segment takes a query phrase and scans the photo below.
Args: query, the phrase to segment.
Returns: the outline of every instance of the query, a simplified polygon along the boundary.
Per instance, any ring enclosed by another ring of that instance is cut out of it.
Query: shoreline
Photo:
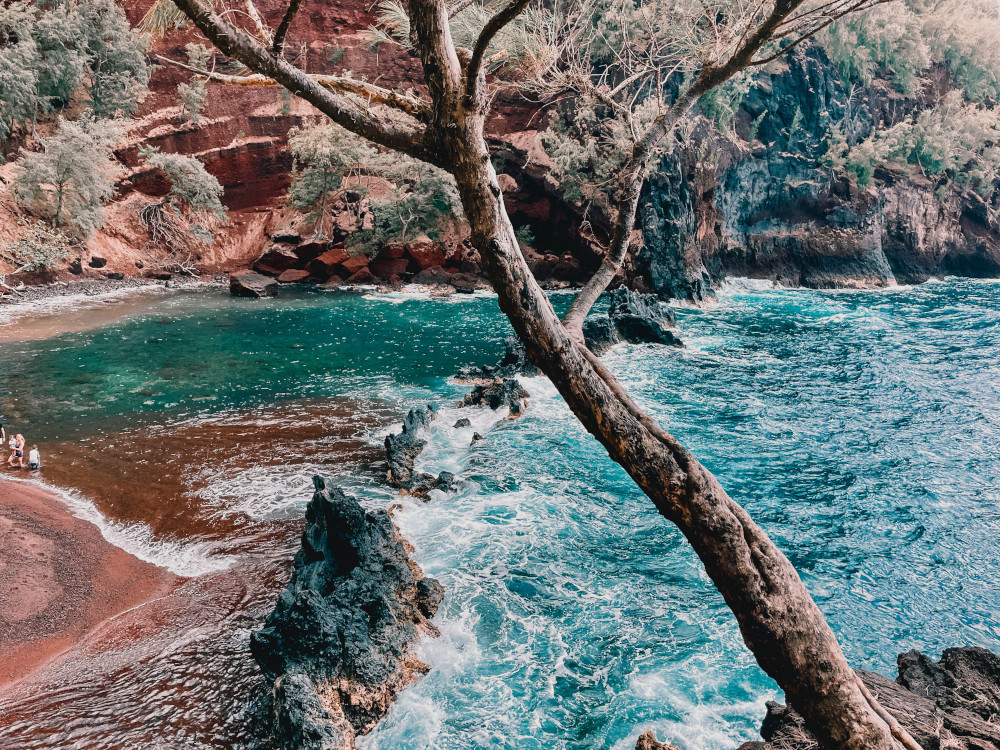
[[[171,593],[182,579],[164,569],[141,560],[106,541],[96,526],[74,516],[57,495],[31,483],[0,476],[0,669],[0,696],[26,677],[72,650],[91,630],[126,611]]]

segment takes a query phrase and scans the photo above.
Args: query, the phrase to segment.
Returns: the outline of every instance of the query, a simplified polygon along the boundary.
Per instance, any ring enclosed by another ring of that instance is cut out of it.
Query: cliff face
[[[664,296],[699,300],[725,277],[747,276],[812,287],[867,286],[919,282],[932,275],[1000,276],[1000,239],[982,201],[951,196],[940,198],[932,181],[902,174],[876,173],[879,187],[861,191],[819,166],[829,128],[849,114],[859,133],[879,123],[890,124],[939,100],[951,86],[945,69],[933,69],[922,92],[909,98],[895,92],[885,80],[848,93],[823,51],[816,45],[800,48],[771,72],[761,74],[743,101],[729,134],[724,135],[701,117],[683,146],[664,155],[647,184],[640,210],[641,245],[627,270],[628,283]],[[286,142],[289,129],[318,114],[310,106],[271,87],[237,87],[208,83],[208,101],[198,127],[180,122],[176,85],[190,79],[190,72],[165,63],[155,70],[147,97],[118,156],[127,170],[118,187],[119,199],[108,208],[108,226],[89,243],[89,254],[106,260],[101,272],[141,273],[149,239],[134,225],[139,206],[166,193],[166,183],[142,164],[137,153],[143,144],[198,157],[223,185],[231,222],[198,260],[203,272],[250,267],[269,245],[269,236],[289,221],[284,208],[291,161]],[[497,151],[503,154],[505,199],[515,225],[530,224],[537,241],[524,252],[536,276],[560,284],[579,282],[599,263],[604,249],[579,228],[585,224],[599,237],[608,232],[609,218],[566,201],[538,139],[546,115],[529,102],[508,94],[496,99],[487,131]],[[393,86],[421,88],[419,62],[408,52],[385,45],[372,52],[367,28],[377,21],[366,5],[351,1],[340,4],[306,3],[291,30],[286,54],[310,72],[345,72]],[[173,31],[155,44],[149,55],[185,61],[184,45],[197,39],[191,28]],[[276,25],[285,7],[279,0],[261,0],[257,3],[267,20]],[[131,0],[124,5],[131,21],[138,24],[153,0]],[[754,144],[746,142],[756,120]]]
[[[935,184],[924,178],[883,172],[875,174],[880,187],[861,191],[819,166],[829,128],[843,119],[850,105],[855,127],[864,133],[877,123],[891,124],[938,101],[950,87],[946,71],[934,70],[921,93],[909,99],[895,92],[883,81],[877,81],[851,98],[821,48],[814,46],[796,50],[779,70],[762,76],[746,97],[734,123],[735,136],[723,137],[702,121],[685,146],[663,157],[645,191],[640,210],[644,246],[637,256],[634,271],[639,281],[663,296],[699,300],[714,284],[732,275],[776,280],[782,284],[824,288],[916,283],[935,275],[1000,276],[1000,237],[988,221],[984,203],[976,198],[938,197]],[[760,118],[753,148],[746,143],[753,122]]]

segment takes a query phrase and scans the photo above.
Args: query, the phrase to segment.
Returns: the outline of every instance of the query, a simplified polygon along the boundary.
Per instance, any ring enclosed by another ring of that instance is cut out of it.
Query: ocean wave
[[[170,540],[157,537],[146,523],[123,523],[110,520],[101,513],[90,499],[76,491],[33,480],[4,477],[6,481],[22,482],[36,486],[58,497],[74,516],[95,526],[107,542],[139,559],[170,571],[176,575],[184,577],[195,577],[228,569],[237,560],[233,556],[214,553],[210,545],[202,542]]]

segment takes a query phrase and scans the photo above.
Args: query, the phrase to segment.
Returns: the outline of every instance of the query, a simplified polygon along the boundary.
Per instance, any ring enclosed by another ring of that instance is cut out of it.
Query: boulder
[[[370,731],[387,712],[396,694],[428,669],[415,655],[414,647],[422,634],[439,634],[430,621],[444,597],[440,583],[426,577],[410,559],[387,510],[365,510],[356,499],[314,477],[315,491],[306,511],[306,525],[289,584],[280,595],[263,628],[251,634],[250,650],[272,687],[274,729],[281,750],[325,750],[354,747],[355,737]]]
[[[878,701],[925,750],[1000,750],[1000,726],[994,722],[1000,714],[1000,657],[983,648],[948,648],[937,663],[915,651],[902,654],[897,659],[899,675],[896,682],[878,674],[858,670],[858,675]],[[816,742],[799,714],[790,706],[768,702],[760,733],[767,743],[747,743],[740,750],[763,750],[767,747],[779,747],[791,750],[805,750],[816,747]]]
[[[411,282],[415,284],[429,286],[440,286],[450,284],[452,276],[439,267],[433,267],[420,272],[413,276]]]
[[[333,275],[324,282],[321,286],[321,288],[330,289],[339,287],[343,285],[343,279],[337,275]]]
[[[105,275],[107,279],[112,280],[124,280],[125,276],[123,272],[107,272]]]
[[[582,329],[586,345],[593,353],[599,356],[621,341],[616,328],[614,324],[608,316],[599,315],[589,317],[585,320]]]
[[[467,418],[459,418],[453,426],[456,429],[467,427],[471,427],[471,421]]]
[[[408,487],[414,476],[414,461],[427,443],[420,435],[426,431],[435,417],[434,406],[428,405],[424,407],[410,409],[403,422],[401,433],[388,435],[385,439],[386,460],[388,465],[387,480],[396,487]]]
[[[668,744],[659,742],[651,731],[646,731],[638,739],[634,750],[679,750],[675,746]]]
[[[277,294],[278,284],[274,279],[252,271],[245,271],[230,275],[230,292],[232,296],[251,298],[273,297]]]
[[[303,262],[308,262],[316,258],[328,250],[330,244],[325,240],[311,240],[297,245],[293,251],[299,260]]]
[[[370,265],[371,272],[376,276],[382,279],[388,280],[395,276],[397,277],[401,274],[406,272],[409,262],[406,258],[377,258]]]
[[[347,278],[346,283],[354,285],[371,285],[376,284],[380,281],[366,266]]]
[[[379,251],[375,259],[399,259],[404,258],[406,247],[401,243],[395,242],[384,245]]]
[[[449,281],[450,285],[454,287],[457,292],[462,293],[472,293],[477,290],[488,287],[485,281],[477,276],[465,273],[450,274]]]
[[[479,383],[487,384],[499,379],[512,378],[518,375],[534,376],[538,374],[538,369],[528,361],[523,345],[515,335],[504,338],[504,354],[496,365],[474,366],[466,366],[460,369],[456,376],[456,380],[460,382]]]
[[[287,270],[292,268],[298,263],[299,259],[289,247],[279,245],[277,246],[271,245],[257,260],[252,267],[259,273],[273,276],[277,276]]]
[[[70,273],[77,275],[81,275],[83,272],[82,258],[78,257],[74,258],[69,267]]]
[[[290,269],[283,272],[277,277],[277,281],[281,283],[298,283],[303,281],[310,276],[309,271],[301,269]]]
[[[406,244],[406,251],[411,259],[411,270],[416,273],[434,267],[443,266],[445,262],[445,256],[442,244],[432,241],[426,234]]]
[[[92,256],[89,260],[88,265],[92,268],[96,269],[103,268],[107,265],[107,261],[105,258],[98,256]]]
[[[298,232],[291,230],[279,230],[270,236],[273,243],[285,243],[295,245],[299,244],[302,240],[301,236]]]
[[[318,277],[323,278],[327,278],[334,275],[344,261],[348,260],[349,256],[343,247],[335,247],[327,250],[316,257],[309,264],[309,268],[311,272]]]
[[[368,267],[369,263],[368,258],[362,253],[358,253],[340,262],[340,266],[346,271],[348,276],[352,275],[363,269]]]

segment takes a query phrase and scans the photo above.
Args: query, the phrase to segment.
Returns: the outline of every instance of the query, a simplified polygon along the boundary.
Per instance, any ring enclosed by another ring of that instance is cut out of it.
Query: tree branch
[[[278,58],[253,37],[228,22],[197,0],[173,0],[177,6],[220,51],[242,63],[255,73],[272,78],[295,95],[307,101],[344,128],[376,144],[399,151],[441,167],[443,162],[428,128],[392,121],[347,98],[338,96],[289,62]]]
[[[247,14],[253,22],[261,41],[269,45],[272,43],[272,33],[270,28],[266,25],[252,0],[244,0],[247,10]]]
[[[525,9],[532,0],[512,0],[508,4],[488,21],[477,39],[466,74],[466,98],[469,103],[475,103],[479,94],[478,89],[485,54],[496,35]]]
[[[474,4],[478,0],[458,0],[460,1],[451,6],[448,10],[448,15],[450,19],[456,16],[464,10]]]
[[[289,0],[288,6],[276,31],[274,36],[271,50],[274,55],[280,57],[282,53],[286,35],[293,20],[302,4],[302,0]]]
[[[623,168],[622,188],[617,203],[617,215],[611,243],[602,264],[577,295],[563,318],[563,324],[577,340],[582,339],[582,326],[593,305],[618,273],[629,250],[645,169],[655,147],[675,126],[701,96],[743,70],[779,57],[805,39],[801,38],[765,60],[755,61],[754,57],[764,46],[779,37],[778,31],[794,12],[804,4],[805,0],[777,0],[771,12],[752,33],[745,32],[735,51],[724,64],[718,66],[704,65],[692,86],[658,117],[634,147],[632,156]],[[836,12],[836,18],[888,0],[840,0],[843,4]],[[812,32],[810,36],[835,19],[830,18]],[[823,7],[835,6],[838,0],[834,0]]]
[[[307,77],[329,90],[358,96],[367,100],[369,104],[373,103],[385,105],[396,109],[421,121],[425,121],[429,118],[431,110],[428,102],[361,81],[343,76],[309,74]],[[263,74],[241,75],[228,75],[198,68],[157,54],[161,61],[189,71],[207,80],[232,85],[252,87],[261,86],[281,86],[278,82]]]

